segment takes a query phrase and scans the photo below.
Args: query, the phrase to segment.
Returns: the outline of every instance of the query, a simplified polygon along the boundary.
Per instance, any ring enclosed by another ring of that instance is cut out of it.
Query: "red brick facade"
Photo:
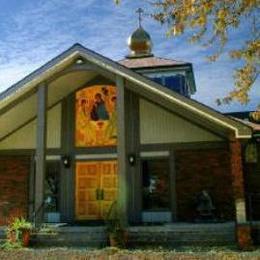
[[[176,151],[175,155],[176,159],[176,183],[177,205],[177,217],[179,221],[193,221],[196,217],[196,210],[195,201],[196,195],[204,189],[208,191],[211,196],[213,203],[216,208],[215,213],[217,219],[230,220],[235,220],[235,212],[230,165],[230,156],[228,148],[227,149],[221,148],[217,149],[201,150],[184,150]]]
[[[27,216],[28,208],[28,200],[29,180],[30,162],[30,158],[26,157],[6,157],[0,156],[0,210],[0,225],[5,225],[9,219],[9,218],[17,216]]]
[[[232,180],[232,184],[235,201],[245,202],[244,178],[243,174],[242,151],[241,144],[239,140],[235,140],[232,142],[230,142],[231,172]],[[245,212],[240,212],[240,209],[237,209],[237,224],[236,231],[238,247],[243,250],[247,250],[252,248],[251,228],[250,225],[246,224],[246,219]]]
[[[231,166],[231,174],[233,186],[234,197],[237,199],[243,199],[245,198],[244,189],[244,184],[243,171],[241,146],[240,142],[237,139],[236,141],[230,142],[230,154],[231,160],[230,158]]]

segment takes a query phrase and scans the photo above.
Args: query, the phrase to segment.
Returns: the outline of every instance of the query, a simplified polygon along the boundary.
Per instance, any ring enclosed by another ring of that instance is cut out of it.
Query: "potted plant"
[[[27,247],[29,244],[31,231],[32,229],[32,224],[24,219],[25,218],[21,217],[19,218],[14,218],[7,228],[7,238],[10,243],[18,243],[20,242],[23,246]]]
[[[111,206],[108,212],[105,220],[106,224],[106,228],[108,233],[110,246],[115,247],[125,247],[127,242],[127,233],[125,229],[122,224],[118,210],[117,202],[115,200],[111,205]]]

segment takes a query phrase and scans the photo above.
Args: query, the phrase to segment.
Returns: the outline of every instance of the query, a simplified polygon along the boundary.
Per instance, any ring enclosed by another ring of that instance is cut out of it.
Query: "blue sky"
[[[115,6],[113,0],[14,0],[0,0],[0,92],[4,90],[37,68],[68,48],[76,42],[80,43],[89,48],[115,60],[123,58],[128,52],[126,39],[137,26],[137,16],[135,11],[139,6],[149,12],[149,6],[138,0],[123,0],[120,6]],[[148,17],[144,17],[143,26],[150,34],[154,44],[153,53],[158,56],[191,62],[193,63],[197,88],[197,92],[193,98],[220,111],[230,111],[253,110],[260,102],[259,80],[255,85],[250,93],[251,101],[247,106],[235,103],[231,105],[218,107],[215,102],[216,98],[224,96],[232,87],[233,82],[232,69],[238,64],[231,62],[225,54],[217,63],[208,63],[204,57],[210,52],[199,45],[192,45],[186,42],[184,37],[176,38],[169,38],[165,36],[166,29]],[[227,48],[231,46],[236,46],[247,37],[246,30],[233,34],[233,40]]]

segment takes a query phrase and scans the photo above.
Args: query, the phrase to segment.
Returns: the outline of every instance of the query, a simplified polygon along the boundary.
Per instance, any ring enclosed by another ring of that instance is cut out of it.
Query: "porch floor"
[[[216,246],[235,245],[235,222],[226,222],[224,223],[173,223],[161,225],[133,226],[128,227],[128,241],[129,247],[152,246],[164,246],[168,247],[185,246]],[[108,238],[105,226],[80,226],[58,225],[51,225],[47,224],[37,234],[32,235],[32,246],[49,246],[47,247],[56,246],[91,247],[103,247],[108,246]],[[2,235],[3,240],[3,228],[0,232],[0,240]]]
[[[165,246],[169,247],[184,246],[220,246],[233,245],[236,243],[235,236],[235,222],[215,223],[179,223],[173,223],[161,225],[132,226],[128,227],[128,232],[129,246],[135,247],[146,246]],[[32,236],[32,246],[49,246],[47,247],[56,246],[91,247],[104,247],[108,245],[108,238],[105,226],[83,226],[57,225],[46,224],[45,228]],[[251,221],[252,229],[252,236],[256,244],[260,244],[260,221]],[[0,244],[5,241],[5,227],[0,225]]]
[[[164,246],[168,247],[185,246],[220,246],[233,245],[236,243],[235,234],[235,222],[215,223],[183,223],[179,222],[160,225],[151,225],[129,226],[128,229],[128,239],[129,247],[152,246]],[[32,236],[32,246],[48,247],[55,246],[60,246],[83,247],[88,248],[95,247],[104,247],[108,246],[108,237],[105,226],[71,226],[66,224],[62,225],[57,225],[47,224],[40,231]],[[260,221],[252,222],[253,232],[253,236],[256,242],[260,242]],[[4,227],[0,227],[0,243],[4,241],[5,238]]]
[[[129,243],[134,246],[141,245],[158,245],[174,247],[175,246],[184,246],[188,245],[197,246],[220,246],[229,244],[230,245],[235,243],[235,222],[227,222],[225,223],[175,223],[167,224],[160,226],[134,226],[129,228]]]

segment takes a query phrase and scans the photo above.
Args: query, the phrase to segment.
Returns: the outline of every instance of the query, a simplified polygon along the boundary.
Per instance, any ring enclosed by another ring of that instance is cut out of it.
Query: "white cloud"
[[[141,5],[139,1],[123,1],[119,7],[115,6],[112,0],[42,0],[38,1],[30,1],[19,13],[15,13],[0,24],[5,29],[0,36],[0,92],[60,53],[76,42],[79,42],[91,49],[116,60],[120,59],[127,54],[126,40],[128,36],[137,26],[137,16],[134,10]],[[232,69],[234,65],[224,57],[219,63],[209,64],[205,61],[206,50],[197,45],[191,45],[178,38],[169,39],[164,35],[165,29],[151,19],[145,18],[144,26],[150,33],[154,41],[154,52],[156,55],[186,61],[193,62],[194,66],[198,93],[193,97],[211,106],[215,106],[215,101],[216,97],[223,96],[227,91],[225,87],[232,88]],[[260,97],[260,93],[253,91],[252,97],[252,101],[249,107],[254,107]],[[234,109],[239,109],[239,106],[233,105]]]

